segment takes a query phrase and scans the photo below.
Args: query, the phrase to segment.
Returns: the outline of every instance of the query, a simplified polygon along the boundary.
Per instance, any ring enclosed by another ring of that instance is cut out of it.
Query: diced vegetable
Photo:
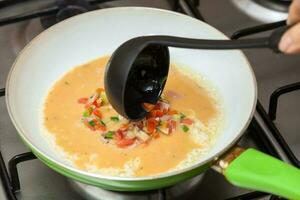
[[[119,117],[117,116],[114,116],[110,117],[111,120],[115,122],[118,122],[119,121]]]
[[[184,114],[170,108],[170,103],[163,99],[160,99],[156,105],[145,103],[143,105],[148,112],[146,118],[135,122],[131,122],[118,115],[114,116],[109,116],[108,124],[110,121],[117,122],[121,122],[120,125],[116,123],[119,127],[118,131],[107,130],[108,127],[102,119],[108,119],[103,115],[105,110],[110,110],[112,108],[107,99],[105,92],[103,88],[98,88],[94,94],[88,98],[80,98],[77,103],[84,104],[85,109],[82,115],[82,122],[91,130],[99,132],[103,139],[114,139],[114,144],[121,148],[125,148],[134,144],[148,144],[153,139],[159,138],[161,134],[169,135],[176,130],[177,126],[182,129],[183,132],[189,132],[190,126],[195,122],[190,118],[186,117]]]
[[[102,105],[98,103],[96,99],[92,104],[93,105],[97,108],[98,108]]]
[[[100,110],[96,109],[94,111],[93,109],[93,114],[97,117],[101,119],[102,119],[102,112],[101,114]]]
[[[123,131],[119,130],[118,129],[115,133],[114,138],[118,141],[122,140],[124,136],[123,133]]]
[[[102,88],[97,88],[96,91],[99,95],[103,92],[106,91]]]
[[[141,140],[143,142],[144,142],[150,139],[150,136],[146,133],[143,131],[141,130],[136,133],[137,138]]]
[[[95,100],[96,101],[98,99],[99,95],[97,94],[92,95],[88,100],[88,103],[91,104],[93,104]]]
[[[109,103],[105,93],[103,92],[101,92],[100,97],[101,98],[104,105],[107,105]]]
[[[78,103],[81,104],[86,104],[88,102],[88,98],[80,98],[79,100],[78,98]]]
[[[168,111],[170,107],[170,104],[162,101],[160,103],[159,101],[160,109],[160,110],[164,111]]]
[[[99,120],[99,121],[102,126],[106,126],[106,124],[101,120]]]
[[[132,145],[135,141],[135,139],[127,139],[125,138],[117,142],[117,146],[122,148]]]
[[[156,139],[160,137],[159,132],[157,131],[153,131],[155,132],[151,133],[151,136]]]
[[[102,124],[97,124],[95,127],[96,131],[97,130],[103,131],[101,132],[107,131],[107,130],[106,126],[100,125]]]
[[[154,104],[147,103],[143,103],[143,105],[144,109],[148,112],[152,110],[155,106]]]
[[[183,113],[179,113],[180,117],[180,120],[184,119],[186,117]]]
[[[160,110],[151,110],[149,114],[150,116],[151,117],[155,117],[153,118],[158,117],[162,117],[164,114],[164,112]]]
[[[83,117],[89,117],[90,115],[91,114],[87,111],[84,111],[83,113]]]
[[[136,138],[136,132],[132,130],[127,132],[126,133],[126,137],[130,139]]]
[[[128,129],[129,128],[129,124],[122,124],[120,128],[120,130],[124,131]]]
[[[164,127],[162,127],[157,128],[158,131],[166,135],[169,135],[169,128],[167,127],[162,128]]]
[[[168,126],[168,133],[171,134],[176,127],[176,123],[177,125],[176,121],[172,120],[168,120],[167,124]]]
[[[108,131],[104,136],[105,139],[113,139],[115,132],[113,131]]]
[[[96,130],[95,127],[91,126],[89,122],[86,120],[83,121],[85,125],[86,126],[91,130],[94,131]]]
[[[136,123],[136,126],[140,129],[142,130],[144,128],[144,124],[143,121],[140,121]]]
[[[93,128],[96,124],[93,120],[88,122],[90,126],[93,126]]]
[[[153,133],[155,130],[158,123],[155,119],[156,118],[151,118],[147,120],[147,130],[149,133]]]
[[[189,118],[185,118],[181,120],[181,123],[189,125],[192,125],[193,124],[193,120]]]
[[[189,130],[188,126],[184,125],[181,126],[181,127],[184,132],[188,132]]]
[[[174,115],[178,113],[176,110],[170,110],[166,113],[169,115]]]

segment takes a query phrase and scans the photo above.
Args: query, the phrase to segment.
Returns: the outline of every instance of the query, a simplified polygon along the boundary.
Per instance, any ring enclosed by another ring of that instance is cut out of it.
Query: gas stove
[[[249,191],[235,187],[226,182],[224,177],[212,170],[173,187],[153,191],[141,192],[113,192],[75,182],[53,171],[40,162],[24,145],[18,136],[9,118],[3,96],[5,95],[5,81],[9,70],[14,60],[23,47],[34,37],[43,30],[60,21],[71,16],[92,10],[118,6],[145,6],[161,8],[183,13],[204,21],[219,29],[233,39],[238,39],[242,37],[251,37],[255,34],[262,34],[283,24],[284,21],[274,22],[286,18],[286,10],[279,11],[285,13],[285,17],[278,18],[274,17],[271,21],[276,23],[267,24],[257,21],[237,8],[233,0],[220,1],[216,0],[175,0],[161,1],[139,0],[131,1],[85,0],[0,0],[0,73],[0,99],[0,173],[1,177],[0,188],[0,199],[7,200],[31,200],[70,199],[74,200],[93,199],[152,199],[156,200],[171,199],[201,199],[212,200],[235,199],[279,199],[281,198],[257,191]],[[253,67],[258,81],[259,100],[253,120],[239,143],[244,147],[254,147],[270,154],[294,165],[300,168],[300,163],[298,159],[300,155],[300,137],[297,132],[300,128],[299,119],[300,109],[299,105],[300,91],[300,56],[276,55],[267,50],[246,50],[245,53]],[[254,2],[261,4],[264,0]]]
[[[258,20],[262,22],[273,22],[285,19],[287,18],[288,9],[290,4],[291,4],[291,0],[232,0],[233,4],[239,9],[246,14],[254,19]]]

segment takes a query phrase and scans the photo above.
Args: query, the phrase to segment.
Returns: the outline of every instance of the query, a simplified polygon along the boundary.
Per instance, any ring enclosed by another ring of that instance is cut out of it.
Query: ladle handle
[[[291,26],[285,26],[280,28],[279,28],[272,32],[272,33],[269,38],[269,48],[273,50],[273,51],[278,53],[282,51],[279,50],[279,43],[281,39],[284,34]]]
[[[201,49],[223,50],[226,49],[238,49],[261,48],[269,48],[276,52],[280,52],[278,46],[280,40],[282,36],[286,31],[290,27],[286,27],[279,28],[272,32],[272,34],[268,37],[252,39],[232,40],[223,40],[201,39],[196,39],[179,37],[171,36],[159,36],[161,35],[153,36],[145,36],[144,38],[148,44],[159,44],[174,47],[182,48]]]

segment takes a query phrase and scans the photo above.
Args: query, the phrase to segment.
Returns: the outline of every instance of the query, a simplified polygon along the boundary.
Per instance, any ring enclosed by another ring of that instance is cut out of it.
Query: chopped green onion
[[[117,116],[113,116],[109,118],[112,119],[110,120],[117,122],[119,121],[119,117]]]
[[[113,139],[113,137],[115,133],[114,131],[108,131],[104,136],[105,139]]]
[[[184,125],[181,126],[181,127],[184,132],[188,132],[189,130],[188,126]]]
[[[93,121],[90,121],[88,122],[89,124],[90,125],[94,127],[95,126],[95,122]]]
[[[186,116],[182,113],[180,113],[180,120],[184,119]]]
[[[106,124],[101,120],[98,121],[104,126],[106,126]]]
[[[90,115],[91,114],[87,111],[84,111],[83,113],[83,117],[89,117]]]

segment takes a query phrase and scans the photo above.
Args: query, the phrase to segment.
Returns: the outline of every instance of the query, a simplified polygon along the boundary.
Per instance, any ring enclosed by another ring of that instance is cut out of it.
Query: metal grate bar
[[[231,198],[225,200],[252,200],[268,196],[269,194],[261,192],[250,192],[252,193],[248,193],[241,195]]]
[[[0,19],[0,26],[8,25],[11,24],[27,20],[36,18],[41,17],[47,16],[55,14],[59,11],[59,7],[58,6],[54,6],[52,7],[34,11],[29,13],[25,13],[15,16],[4,18]],[[114,1],[112,0],[90,0],[89,2],[91,5],[103,3],[111,1]]]
[[[182,10],[188,15],[192,17],[194,17],[202,21],[205,21],[204,17],[202,15],[199,11],[197,7],[197,4],[199,4],[199,0],[198,2],[194,0],[179,0],[179,5]]]
[[[54,7],[52,8],[48,8],[36,11],[34,11],[30,13],[26,13],[16,16],[9,17],[1,19],[0,20],[0,26],[2,26],[19,22],[27,20],[32,19],[39,17],[46,16],[54,14],[58,12],[58,7]]]
[[[290,84],[279,88],[275,90],[272,94],[270,98],[269,107],[269,115],[272,120],[275,120],[276,118],[277,109],[278,105],[278,100],[281,95],[295,91],[300,90],[300,82],[295,83],[291,84]]]
[[[1,88],[0,91],[0,97],[5,96],[5,88]]]
[[[28,153],[23,153],[15,156],[9,161],[8,166],[11,179],[11,188],[13,192],[16,192],[20,190],[20,185],[19,176],[17,168],[17,165],[22,162],[30,160],[36,159],[36,156],[31,152],[26,152]]]
[[[14,200],[18,199],[16,198],[14,193],[13,193],[10,183],[11,183],[9,177],[9,176],[6,169],[5,163],[3,159],[2,153],[0,151],[0,177],[6,193],[7,198],[10,200]]]
[[[287,157],[291,162],[294,165],[299,168],[300,168],[300,162],[292,151],[287,143],[283,137],[280,133],[280,132],[272,121],[269,116],[264,109],[262,105],[258,102],[257,109],[258,112],[261,116],[268,127],[270,129],[272,134],[282,149],[285,153]]]
[[[258,123],[256,119],[254,117],[253,119],[249,127],[251,127],[249,128],[256,131],[251,132],[251,136],[252,135],[254,139],[258,144],[259,149],[260,149],[266,153],[271,155],[277,158],[281,157],[280,156],[276,150],[276,148],[273,144],[269,139],[266,134],[260,134],[265,132],[264,131]]]
[[[0,9],[15,5],[21,3],[23,3],[27,1],[32,1],[30,0],[3,0],[1,1],[0,2]]]

